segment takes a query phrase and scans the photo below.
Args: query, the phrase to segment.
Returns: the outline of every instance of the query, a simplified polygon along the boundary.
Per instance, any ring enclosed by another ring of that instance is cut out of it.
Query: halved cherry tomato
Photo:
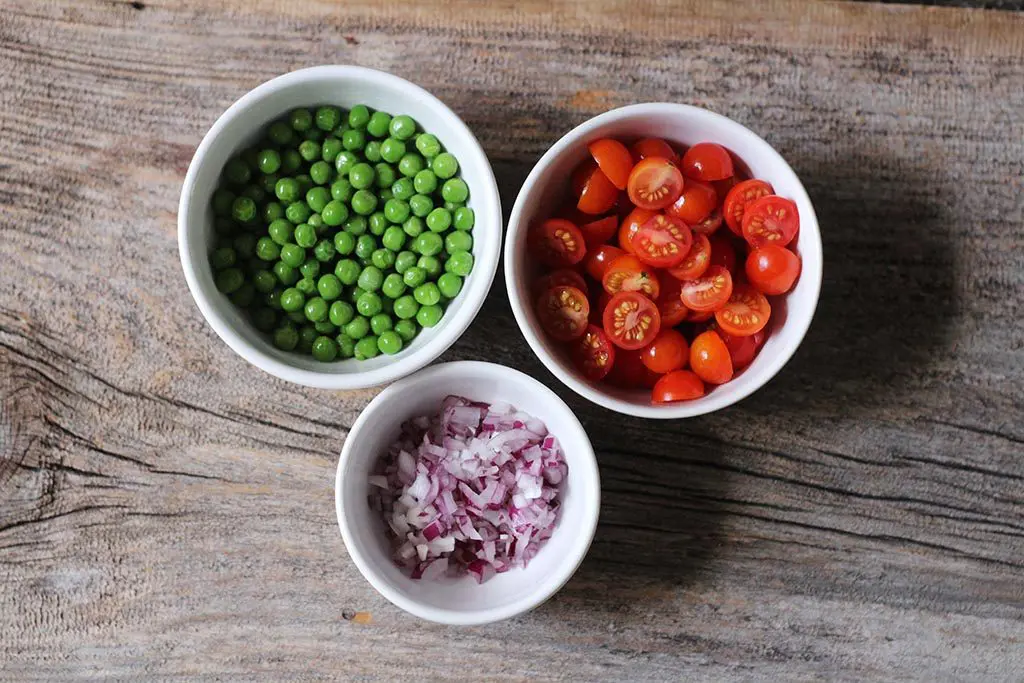
[[[714,384],[722,384],[729,381],[734,373],[730,354],[725,344],[719,335],[714,330],[708,330],[696,336],[690,347],[690,367],[696,375],[706,382]]]
[[[583,259],[586,247],[582,233],[576,225],[564,219],[549,219],[531,226],[527,237],[528,247],[535,257],[545,265],[556,268],[574,265]]]
[[[801,262],[799,257],[788,249],[774,244],[767,244],[750,252],[745,263],[745,270],[748,280],[761,292],[768,295],[780,295],[790,290],[801,272]]]
[[[571,177],[570,184],[573,196],[578,200],[581,196],[586,185],[594,171],[597,169],[597,164],[591,159],[586,159],[575,168]]]
[[[615,359],[615,348],[601,327],[591,324],[586,329],[584,333],[571,347],[570,354],[577,367],[589,380],[596,381],[603,379],[612,369]]]
[[[714,143],[704,142],[690,147],[682,157],[681,166],[683,172],[687,177],[702,181],[713,181],[725,179],[734,174],[732,158],[724,147]]]
[[[581,224],[580,229],[584,237],[585,243],[588,250],[605,243],[615,234],[618,228],[618,219],[614,216],[606,216],[606,217]]]
[[[720,309],[715,312],[715,318],[718,326],[728,334],[736,336],[750,336],[763,329],[769,319],[771,312],[771,307],[765,296],[750,285],[740,284],[734,288],[727,302]]]
[[[650,344],[642,349],[642,361],[652,371],[663,374],[684,368],[689,360],[689,345],[685,337],[675,329],[662,329]]]
[[[691,226],[692,232],[708,235],[714,234],[723,224],[723,219],[721,211],[716,208],[703,220]]]
[[[630,389],[645,388],[650,390],[662,376],[648,369],[641,361],[641,350],[625,350],[617,347],[615,361],[610,374],[605,378],[608,383],[621,388]]]
[[[620,220],[634,210],[635,208],[628,196],[628,192],[624,191],[620,191],[614,207],[613,206],[614,213]]]
[[[596,248],[588,252],[584,262],[584,266],[588,274],[597,281],[601,282],[612,261],[625,254],[625,251],[611,245],[601,245]]]
[[[669,206],[678,199],[684,188],[683,177],[678,168],[666,159],[658,157],[649,157],[637,164],[631,171],[628,182],[628,192],[630,200],[638,207],[655,210]]]
[[[629,151],[622,143],[613,139],[605,138],[591,142],[588,148],[597,165],[617,189],[622,190],[626,188],[630,172],[634,164]]]
[[[715,235],[710,238],[711,252],[709,263],[711,266],[718,265],[728,270],[731,274],[735,274],[737,258],[735,249],[730,239],[723,235]]]
[[[618,197],[618,193],[615,187],[599,168],[595,168],[584,184],[576,207],[585,214],[596,215],[602,214],[610,210],[614,205]]]
[[[663,327],[673,327],[686,320],[690,312],[682,302],[680,297],[682,285],[681,281],[669,275],[659,277],[660,291],[656,301],[661,317]]]
[[[705,389],[703,381],[693,372],[688,370],[678,370],[662,376],[654,386],[652,393],[652,402],[657,403],[664,403],[697,399],[705,395]]]
[[[753,361],[764,342],[766,337],[765,329],[751,335],[742,337],[730,335],[716,326],[716,331],[728,349],[735,373],[746,367]]]
[[[556,286],[571,286],[585,292],[587,291],[587,286],[583,277],[578,271],[568,268],[561,268],[541,276],[535,283],[534,290],[538,295]]]
[[[639,349],[650,343],[660,331],[660,315],[656,306],[652,300],[635,291],[621,292],[614,295],[605,309],[603,319],[603,328],[616,346],[628,350]]]
[[[590,323],[599,326],[603,325],[603,315],[604,311],[611,299],[611,295],[601,288],[596,297],[592,295],[590,299],[591,303],[589,319]],[[596,306],[593,304],[596,300]]]
[[[643,262],[655,267],[664,268],[676,266],[686,257],[692,243],[692,233],[683,221],[674,217],[661,214],[657,214],[639,227],[631,239],[635,255]]]
[[[543,329],[553,338],[560,341],[570,341],[581,336],[587,327],[589,312],[589,302],[584,291],[571,286],[556,286],[541,294],[537,301],[536,308]]]
[[[718,181],[714,181],[711,183],[715,190],[717,195],[719,204],[722,204],[732,188],[742,181],[737,172],[737,174]]]
[[[724,199],[723,212],[726,223],[731,231],[738,236],[742,236],[742,220],[747,206],[756,200],[774,193],[772,186],[763,180],[753,179],[740,182],[731,189]]]
[[[701,277],[683,282],[681,292],[681,300],[691,310],[701,312],[717,310],[727,303],[733,291],[732,277],[728,270],[719,266],[710,266]]]
[[[576,207],[576,201],[575,199],[560,208],[553,217],[565,219],[577,226],[580,226],[593,220],[593,217],[579,211]]]
[[[630,292],[640,292],[653,300],[657,298],[660,290],[659,282],[652,268],[641,261],[635,256],[630,254],[624,254],[611,262],[602,279],[603,288],[613,295],[621,291]]]
[[[714,311],[690,311],[686,322],[698,324],[712,319],[714,315]]]
[[[682,281],[695,279],[704,274],[710,264],[711,248],[709,239],[704,234],[694,234],[693,242],[684,260],[678,266],[668,270],[669,274]]]
[[[637,207],[632,210],[623,220],[619,229],[618,236],[619,247],[631,254],[635,253],[635,249],[631,242],[632,238],[638,230],[640,226],[652,218],[657,212],[650,210]]]
[[[712,186],[698,181],[687,182],[681,195],[665,210],[670,214],[682,220],[692,226],[701,222],[710,215],[717,205],[717,194]]]
[[[630,150],[634,163],[639,163],[641,160],[652,157],[656,157],[671,160],[676,159],[676,154],[674,149],[665,141],[659,138],[644,138],[631,145]]]
[[[744,239],[753,247],[757,248],[770,243],[785,246],[791,242],[798,232],[799,218],[796,204],[790,200],[774,195],[762,197],[747,205],[742,221],[742,231]]]

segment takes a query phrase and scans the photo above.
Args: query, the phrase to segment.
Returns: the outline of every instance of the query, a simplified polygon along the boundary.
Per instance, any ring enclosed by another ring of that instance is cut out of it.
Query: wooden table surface
[[[325,2],[1,0],[0,20],[0,636],[0,680],[93,679],[592,681],[730,680],[1024,680],[1024,16],[1012,12],[867,3],[520,1],[333,5]],[[553,387],[579,413],[599,453],[604,497],[600,528],[587,560],[564,590],[532,614],[487,627],[451,629],[410,618],[375,593],[351,563],[337,530],[333,504],[333,470],[348,427],[375,392],[327,392],[290,385],[251,368],[215,337],[189,296],[178,262],[175,217],[180,183],[200,137],[230,103],[263,80],[293,69],[323,63],[355,63],[396,72],[437,93],[476,131],[496,169],[506,213],[535,159],[571,126],[614,106],[656,99],[692,103],[726,114],[754,129],[780,150],[804,180],[820,217],[827,261],[818,315],[802,348],[774,381],[738,406],[702,418],[666,423],[631,420],[585,403],[550,377],[520,338],[499,278],[477,321],[445,357],[487,359],[522,368]]]

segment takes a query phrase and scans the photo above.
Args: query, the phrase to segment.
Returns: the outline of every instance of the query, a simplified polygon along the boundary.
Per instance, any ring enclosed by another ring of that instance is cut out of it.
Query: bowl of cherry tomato
[[[516,320],[533,351],[551,372],[580,395],[606,408],[635,416],[670,419],[700,415],[735,403],[767,383],[793,355],[808,329],[818,301],[822,275],[822,247],[816,215],[806,191],[790,165],[767,142],[741,124],[704,109],[669,102],[626,106],[592,118],[566,134],[540,159],[525,182],[512,211],[506,237],[504,264],[508,294]]]

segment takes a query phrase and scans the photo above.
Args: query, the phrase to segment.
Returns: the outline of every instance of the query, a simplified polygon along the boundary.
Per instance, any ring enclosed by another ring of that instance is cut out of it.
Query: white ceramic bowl
[[[594,452],[583,427],[567,405],[546,386],[518,371],[496,364],[464,361],[441,364],[394,383],[372,400],[353,425],[341,453],[336,476],[336,510],[343,540],[353,561],[372,586],[392,603],[418,617],[441,623],[461,625],[481,624],[508,618],[536,607],[560,589],[575,572],[591,544],[600,512],[600,481]],[[553,535],[525,569],[515,569],[496,575],[480,585],[470,576],[432,581],[410,580],[392,561],[389,541],[379,515],[368,506],[368,476],[399,434],[401,423],[415,416],[436,414],[443,399],[450,393],[485,402],[506,401],[542,420],[561,444],[569,470],[563,487],[561,515]]]
[[[792,356],[808,329],[818,301],[822,275],[822,248],[817,218],[806,191],[791,167],[767,142],[739,123],[704,109],[672,103],[648,103],[619,108],[590,119],[566,134],[541,158],[527,178],[514,205],[507,230],[504,263],[507,290],[514,315],[529,345],[549,370],[571,389],[593,402],[617,412],[641,417],[670,419],[695,416],[723,408],[743,399],[770,380]],[[796,202],[800,216],[800,230],[795,250],[802,258],[802,272],[796,287],[783,298],[773,298],[772,333],[753,363],[731,381],[710,391],[705,397],[692,401],[659,405],[651,404],[649,390],[624,390],[585,379],[574,367],[561,346],[548,338],[540,328],[528,287],[540,272],[527,256],[526,235],[531,222],[549,217],[563,197],[570,174],[578,163],[589,156],[587,144],[598,138],[613,137],[628,140],[649,136],[659,137],[688,146],[705,140],[721,144],[741,158],[754,177],[770,181],[777,193]]]
[[[180,256],[189,289],[204,317],[221,339],[246,360],[272,375],[305,385],[331,389],[353,389],[383,384],[418,370],[437,358],[466,330],[480,308],[493,281],[499,259],[502,230],[500,199],[492,169],[477,139],[457,115],[427,91],[394,75],[355,66],[319,66],[289,73],[262,84],[242,97],[220,116],[200,144],[188,169],[179,203],[178,234]],[[207,255],[214,239],[211,197],[227,159],[257,139],[267,124],[296,107],[331,103],[347,108],[361,103],[394,114],[409,114],[459,159],[462,176],[471,187],[469,203],[476,215],[473,252],[475,265],[459,296],[449,305],[439,326],[423,330],[412,343],[399,354],[362,361],[348,360],[324,365],[307,356],[277,350],[215,286]]]

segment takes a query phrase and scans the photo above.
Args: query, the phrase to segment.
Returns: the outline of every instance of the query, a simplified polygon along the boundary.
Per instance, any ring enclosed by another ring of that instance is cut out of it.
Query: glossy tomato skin
[[[616,352],[615,348],[601,327],[591,324],[586,329],[584,333],[579,339],[572,343],[570,354],[576,366],[588,380],[599,381],[608,375],[614,365]]]
[[[618,199],[618,192],[616,188],[600,169],[595,167],[589,177],[584,183],[576,206],[582,213],[590,215],[599,215],[610,211]]]
[[[703,220],[691,226],[693,232],[704,234],[710,236],[717,232],[724,222],[721,211],[716,208]]]
[[[559,341],[570,341],[581,336],[587,327],[589,314],[589,301],[584,291],[570,286],[556,286],[541,294],[536,302],[536,311],[542,327],[548,335]]]
[[[586,271],[591,277],[600,282],[603,280],[605,274],[613,261],[620,256],[625,255],[625,251],[614,246],[610,245],[601,245],[592,250],[588,251],[584,261],[584,266]]]
[[[580,224],[580,230],[583,235],[587,250],[592,249],[607,242],[616,234],[618,227],[618,219],[614,216],[607,216],[596,220],[593,220]]]
[[[722,180],[734,175],[734,169],[732,159],[727,150],[723,147],[714,143],[706,142],[697,144],[689,148],[683,156],[681,162],[682,171],[687,177],[702,181],[713,181]]]
[[[801,262],[798,256],[788,249],[774,244],[767,244],[750,252],[745,263],[745,271],[749,282],[761,292],[768,295],[780,295],[789,291],[793,286],[799,276],[801,269]]]
[[[675,329],[667,328],[660,331],[650,344],[641,350],[642,360],[649,369],[660,374],[668,373],[685,367],[689,359],[689,345],[685,337]]]
[[[619,141],[604,137],[589,144],[588,148],[597,165],[615,187],[619,190],[625,190],[629,175],[634,163],[629,150]]]
[[[631,155],[635,164],[650,157],[657,157],[672,161],[676,158],[675,150],[665,140],[658,138],[644,138],[634,143],[630,148]]]
[[[710,264],[711,246],[709,238],[702,234],[694,234],[693,242],[686,256],[678,266],[668,269],[668,273],[676,279],[684,281],[698,278],[705,273]]]
[[[666,210],[666,212],[684,221],[687,225],[694,226],[707,218],[717,207],[717,194],[711,185],[697,181],[691,181],[686,183],[682,193]]]
[[[631,202],[638,207],[654,210],[663,209],[676,201],[684,189],[684,181],[679,169],[668,160],[658,157],[649,157],[636,164],[631,171],[627,185],[627,189]]]
[[[774,190],[770,184],[762,180],[752,179],[737,183],[725,197],[723,205],[723,216],[729,229],[738,236],[742,237],[742,220],[747,206],[754,201],[762,197],[774,194]]]
[[[585,292],[587,291],[587,285],[582,275],[577,271],[571,268],[561,268],[550,272],[538,278],[534,286],[533,290],[538,295],[556,286],[571,286]]]
[[[660,315],[656,306],[650,299],[635,291],[619,292],[612,297],[604,311],[603,328],[614,344],[622,349],[631,350],[641,349],[652,341],[660,330]]]
[[[652,389],[652,401],[657,404],[698,399],[705,395],[705,387],[703,382],[694,372],[687,370],[677,370],[660,377]]]
[[[640,226],[631,239],[635,256],[645,263],[657,268],[665,268],[677,266],[686,256],[692,243],[692,233],[685,223],[674,217],[661,214],[657,214]]]
[[[605,380],[610,385],[624,389],[651,389],[662,376],[649,370],[643,363],[641,359],[641,351],[637,350],[629,351],[616,347],[616,359],[611,371]]]
[[[636,233],[641,225],[645,223],[658,213],[652,210],[636,207],[630,211],[622,221],[618,233],[618,243],[619,247],[630,254],[634,254],[635,250],[632,244],[632,238]]]
[[[597,168],[596,162],[591,159],[586,159],[575,168],[570,179],[570,187],[573,195],[578,201],[582,195],[584,189],[592,174]]]
[[[719,335],[714,330],[708,330],[696,336],[690,347],[690,365],[693,372],[705,382],[713,384],[723,384],[731,379],[734,373],[730,354],[725,344]]]
[[[763,345],[767,335],[766,331],[762,330],[752,335],[739,337],[728,334],[715,326],[716,331],[728,349],[735,373],[750,365]]]
[[[725,305],[728,301],[733,292],[733,284],[731,275],[728,270],[719,266],[710,266],[701,277],[683,282],[681,292],[681,300],[690,310],[698,312],[713,312]]]
[[[719,327],[728,334],[735,336],[750,336],[762,330],[768,323],[771,313],[771,307],[764,295],[748,284],[740,284],[735,286],[726,304],[715,311],[715,318]]]
[[[545,265],[553,268],[557,268],[575,265],[583,259],[586,250],[584,238],[578,227],[567,220],[554,218],[531,225],[527,237],[527,246],[532,255]]]
[[[709,240],[711,248],[711,252],[709,264],[713,266],[716,265],[724,268],[734,275],[736,274],[737,258],[736,251],[730,239],[724,235],[713,235]]]
[[[625,254],[613,260],[602,278],[603,288],[613,295],[621,291],[632,292],[640,292],[653,300],[657,298],[660,290],[660,284],[653,268],[645,264],[632,254]]]
[[[660,291],[656,302],[661,318],[663,328],[673,327],[686,320],[690,312],[682,302],[680,297],[681,293],[682,282],[668,274],[659,274]]]
[[[796,204],[790,200],[774,195],[769,195],[756,200],[746,206],[742,221],[742,230],[743,236],[750,246],[756,249],[767,244],[775,244],[779,246],[786,246],[796,237],[799,227],[799,217]]]

